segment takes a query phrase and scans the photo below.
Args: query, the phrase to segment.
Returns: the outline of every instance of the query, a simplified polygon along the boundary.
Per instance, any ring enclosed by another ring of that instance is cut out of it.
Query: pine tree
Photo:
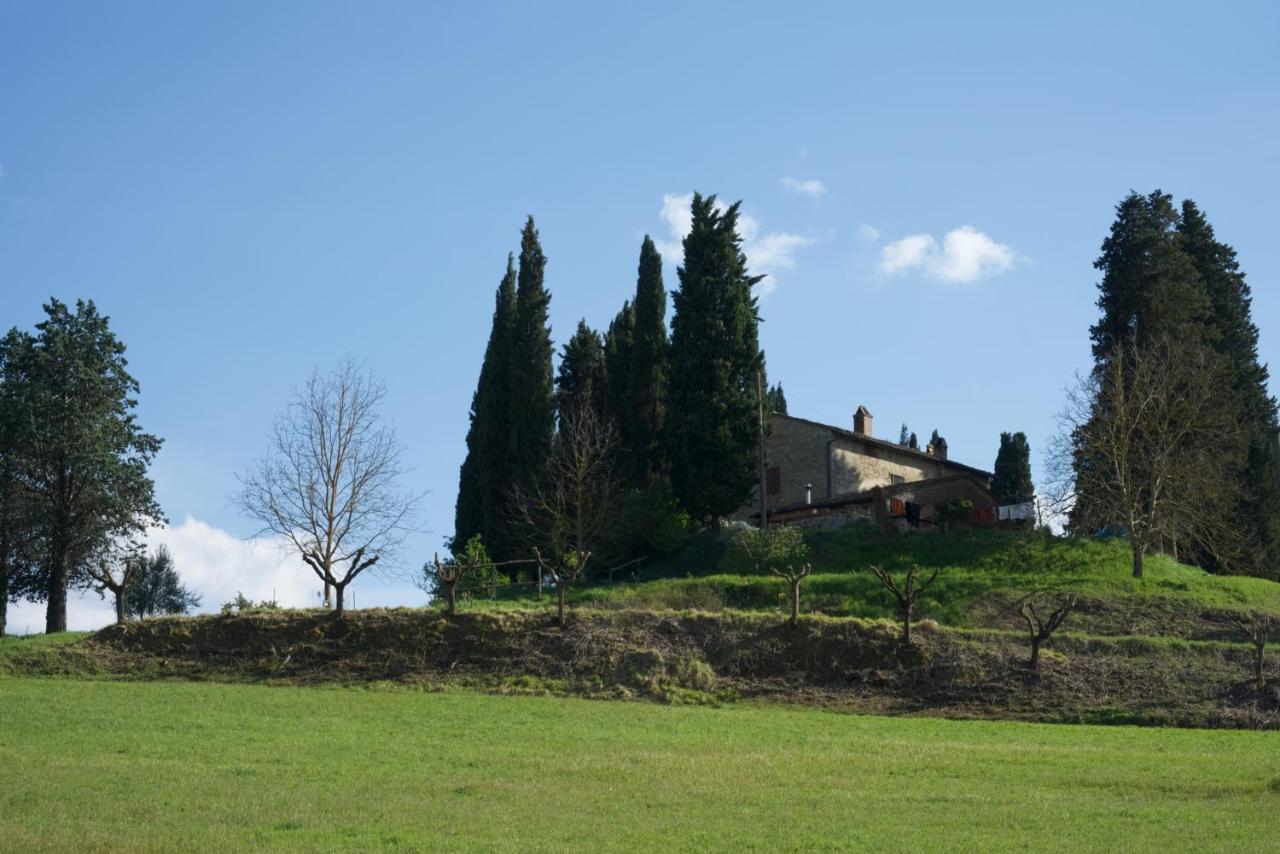
[[[626,411],[619,414],[619,430],[624,452],[629,458],[623,470],[633,485],[640,486],[649,478],[665,471],[661,439],[666,409],[667,364],[669,345],[665,318],[667,298],[662,275],[662,259],[650,237],[646,234],[640,251],[636,290],[633,304],[634,322],[630,360],[627,374]]]
[[[994,466],[991,490],[994,497],[1003,505],[1018,504],[1031,501],[1035,494],[1032,479],[1029,444],[1024,433],[1020,432],[1015,433],[1001,432],[1000,444]]]
[[[718,211],[715,198],[695,194],[692,205],[692,228],[683,243],[684,263],[678,270],[680,288],[673,296],[673,314],[665,438],[673,487],[678,500],[694,519],[713,522],[742,506],[750,498],[757,475],[758,458],[757,437],[758,424],[757,373],[762,364],[757,335],[758,314],[752,288],[762,277],[748,275],[737,229],[739,203]]]
[[[900,434],[898,444],[902,446],[908,446],[911,433],[907,424],[903,423],[900,429]]]
[[[1268,393],[1268,369],[1258,361],[1258,330],[1251,318],[1251,293],[1232,247],[1217,240],[1212,227],[1193,201],[1185,200],[1178,229],[1182,247],[1193,262],[1205,286],[1211,308],[1209,337],[1225,362],[1228,381],[1221,386],[1221,405],[1241,429],[1244,440],[1233,466],[1241,482],[1238,512],[1242,535],[1249,543],[1247,566],[1240,568],[1255,574],[1280,574],[1280,484],[1277,480],[1277,403]]]
[[[907,446],[913,450],[920,450],[917,434],[915,432],[911,432],[908,438]]]
[[[573,337],[564,345],[556,382],[556,398],[560,424],[584,408],[590,408],[597,418],[606,418],[606,375],[602,341],[600,335],[581,320]]]
[[[610,323],[605,335],[603,347],[606,377],[606,411],[616,430],[621,431],[621,425],[627,421],[630,407],[629,382],[630,370],[633,359],[635,327],[635,314],[633,304],[627,300]],[[617,449],[618,459],[623,469],[630,467],[632,458],[630,449],[626,444],[625,438],[621,438]]]
[[[522,231],[517,282],[515,322],[512,342],[508,392],[510,419],[510,444],[504,473],[511,488],[529,491],[537,488],[550,452],[555,426],[556,413],[552,376],[552,360],[553,348],[548,320],[550,295],[543,282],[546,262],[532,215]],[[491,550],[500,558],[513,558],[510,551]]]
[[[511,423],[509,386],[511,367],[511,350],[516,311],[516,273],[513,256],[508,255],[506,271],[497,289],[492,326],[470,412],[470,425],[466,439],[467,455],[461,467],[453,543],[460,547],[477,535],[497,552],[503,552],[507,494],[505,468],[508,457]]]

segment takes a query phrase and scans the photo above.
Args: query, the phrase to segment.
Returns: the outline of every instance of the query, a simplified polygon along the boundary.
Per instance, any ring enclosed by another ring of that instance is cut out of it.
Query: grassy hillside
[[[806,609],[833,616],[894,617],[896,604],[867,569],[872,563],[899,572],[914,564],[941,572],[921,604],[921,615],[957,627],[1019,628],[1016,602],[1030,592],[1050,597],[1074,591],[1085,599],[1071,627],[1105,635],[1165,635],[1202,639],[1238,636],[1232,617],[1238,613],[1257,610],[1280,614],[1280,584],[1264,579],[1212,575],[1160,554],[1147,558],[1145,579],[1132,579],[1128,543],[1116,540],[1069,539],[994,530],[961,531],[947,535],[913,534],[887,539],[866,525],[807,534],[814,574],[803,585]],[[575,603],[601,608],[781,610],[787,590],[782,579],[758,574],[716,536],[704,536],[677,555],[654,564],[631,581],[588,586],[573,593]],[[533,597],[524,591],[505,600],[526,608]],[[493,603],[477,597],[475,606],[492,607]]]
[[[1149,850],[1258,851],[1280,832],[1280,734],[1079,727],[853,716],[752,705],[713,709],[446,693],[174,683],[120,683],[0,677],[0,703],[7,721],[0,739],[0,839],[12,850],[182,849],[657,850],[750,849]]]

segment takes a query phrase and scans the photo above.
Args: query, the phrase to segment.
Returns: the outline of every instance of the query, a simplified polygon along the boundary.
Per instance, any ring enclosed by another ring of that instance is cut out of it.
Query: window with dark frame
[[[774,466],[769,466],[766,471],[766,490],[768,495],[777,495],[781,493],[781,476],[780,467]]]

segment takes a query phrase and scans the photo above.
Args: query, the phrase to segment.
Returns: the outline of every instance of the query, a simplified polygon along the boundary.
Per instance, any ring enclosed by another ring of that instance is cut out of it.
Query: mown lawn
[[[884,849],[1185,850],[1270,850],[1280,834],[1280,734],[879,718],[753,705],[714,709],[459,693],[430,694],[396,690],[276,687],[183,683],[133,683],[0,677],[0,848],[7,850],[357,848],[504,850]]]

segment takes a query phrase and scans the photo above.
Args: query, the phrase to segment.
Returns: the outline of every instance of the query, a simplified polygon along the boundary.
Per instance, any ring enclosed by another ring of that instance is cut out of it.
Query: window
[[[890,485],[895,485],[905,483],[905,477],[900,475],[890,474]]]
[[[768,495],[777,495],[781,493],[781,476],[780,467],[775,466],[767,467],[766,474],[766,490]]]

